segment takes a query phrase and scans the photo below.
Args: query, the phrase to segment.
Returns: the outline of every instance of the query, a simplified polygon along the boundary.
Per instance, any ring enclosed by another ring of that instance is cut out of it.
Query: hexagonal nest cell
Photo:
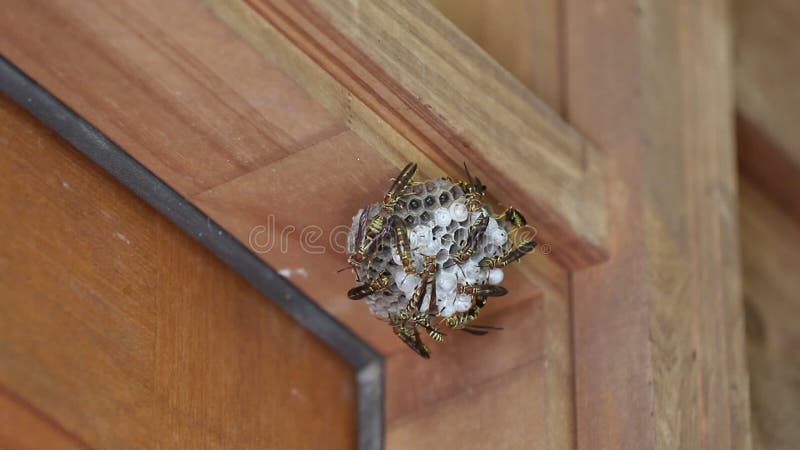
[[[394,203],[387,206],[387,200],[369,205],[354,216],[347,242],[347,252],[351,257],[360,250],[367,256],[361,263],[352,265],[358,281],[363,284],[353,289],[368,287],[361,295],[373,315],[390,323],[399,337],[422,356],[428,357],[428,348],[418,340],[417,325],[436,340],[443,340],[436,327],[467,328],[485,302],[487,286],[496,286],[503,281],[503,264],[486,264],[490,259],[498,260],[516,250],[508,235],[519,225],[496,215],[490,206],[482,202],[482,187],[478,180],[456,181],[446,178],[415,182],[411,181],[417,165],[408,165],[403,173],[412,169],[412,175],[393,197],[386,198]],[[398,241],[398,230],[407,237],[406,265],[401,257],[404,250]],[[383,225],[373,238],[368,237],[370,225],[376,223]],[[518,251],[519,256],[533,249],[534,244],[531,240],[525,251]],[[498,287],[493,295],[503,295],[504,289]],[[409,304],[416,294],[416,304]],[[438,325],[432,321],[439,317]],[[479,335],[487,332],[475,330]]]

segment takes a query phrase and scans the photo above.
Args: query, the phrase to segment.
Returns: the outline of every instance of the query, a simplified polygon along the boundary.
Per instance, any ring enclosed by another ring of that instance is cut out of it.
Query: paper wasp
[[[421,273],[419,285],[403,310],[409,315],[413,315],[420,311],[426,293],[429,282],[432,283],[431,293],[430,298],[432,302],[435,302],[436,296],[436,279],[435,275],[437,268],[434,255],[425,257],[423,272]]]
[[[359,229],[359,235],[356,240],[357,249],[348,259],[348,264],[354,267],[360,266],[367,258],[370,251],[374,244],[386,231],[387,217],[393,215],[398,201],[406,189],[410,184],[417,170],[417,163],[409,163],[401,172],[385,195],[381,207],[381,211],[372,218],[366,226],[362,220],[366,220],[366,211],[360,220]],[[360,233],[364,231],[363,240]]]
[[[489,216],[484,214],[470,227],[468,234],[467,239],[456,254],[452,258],[453,263],[460,265],[464,263],[475,253],[477,246],[485,231],[489,223]]]
[[[482,297],[497,297],[506,295],[509,292],[501,286],[483,284],[479,285],[464,284],[466,285],[459,284],[456,289],[457,294],[469,295],[475,298]]]
[[[385,233],[385,229],[386,217],[379,213],[365,226],[366,217],[368,212],[364,211],[360,220],[358,233],[356,237],[356,245],[359,245],[355,252],[348,257],[348,265],[355,267],[360,266],[367,258],[371,248],[376,244]]]
[[[416,273],[415,261],[412,255],[410,245],[407,229],[403,220],[395,214],[389,220],[389,224],[394,234],[396,250],[401,260],[405,274],[412,274]]]
[[[479,267],[494,269],[495,268],[502,268],[519,259],[526,254],[534,250],[537,244],[531,239],[525,240],[516,247],[510,250],[504,254],[496,257],[482,259],[479,263]]]
[[[394,213],[396,205],[402,194],[410,184],[417,170],[417,163],[409,163],[401,172],[385,195],[382,204],[384,215],[390,215]]]
[[[406,305],[397,315],[390,316],[390,322],[396,335],[413,350],[424,358],[430,358],[430,350],[422,341],[417,327],[421,327],[426,330],[431,338],[438,342],[443,342],[445,334],[431,324],[431,314],[420,311],[425,296],[428,290],[428,283],[432,284],[430,302],[436,302],[436,283],[435,276],[436,268],[435,256],[428,256],[425,260],[425,265],[421,277],[419,285]]]
[[[467,181],[459,181],[458,183],[464,191],[467,209],[471,212],[481,211],[482,205],[481,199],[485,193],[487,187],[481,183],[480,179],[476,177],[472,177],[467,167],[466,163],[464,163],[464,167],[467,178]]]
[[[498,219],[502,219],[512,224],[514,229],[518,229],[527,226],[527,221],[523,215],[516,209],[512,207],[508,207],[503,213],[496,217]]]
[[[445,319],[445,324],[454,329],[458,329],[473,334],[480,335],[484,335],[491,329],[501,329],[496,327],[473,325],[467,325],[467,323],[477,318],[481,309],[487,301],[488,297],[496,297],[506,295],[508,291],[504,288],[500,286],[490,285],[468,285],[458,285],[456,292],[459,294],[470,295],[474,301],[473,305],[466,312],[455,314]]]
[[[364,284],[351,288],[348,292],[348,297],[353,300],[359,300],[365,297],[384,290],[390,286],[391,282],[391,277],[389,272],[384,272],[375,279],[366,281]]]
[[[392,319],[391,323],[394,332],[401,340],[420,356],[426,359],[430,359],[430,350],[422,341],[418,330],[415,324],[411,324],[409,327],[409,321],[399,321]]]

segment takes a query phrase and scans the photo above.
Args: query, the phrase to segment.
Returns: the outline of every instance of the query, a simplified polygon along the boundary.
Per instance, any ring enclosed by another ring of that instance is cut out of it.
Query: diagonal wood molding
[[[426,1],[392,2],[245,0],[234,2],[207,0],[212,9],[259,51],[267,55],[323,105],[343,120],[370,144],[399,159],[426,159],[425,169],[432,174],[460,175],[464,160],[473,165],[477,174],[489,181],[496,196],[527,211],[536,223],[540,240],[553,248],[552,256],[569,269],[580,268],[605,260],[606,211],[602,153],[559,117],[457,29]]]

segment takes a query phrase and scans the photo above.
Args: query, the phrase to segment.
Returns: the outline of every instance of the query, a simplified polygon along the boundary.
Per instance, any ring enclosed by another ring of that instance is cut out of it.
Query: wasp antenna
[[[488,325],[470,324],[472,325],[468,325],[468,327],[479,329],[494,330],[503,330],[503,328],[494,326]]]
[[[470,183],[472,183],[473,180],[471,175],[468,169],[466,162],[463,162],[463,164],[467,178]]]
[[[463,327],[465,328],[460,328],[459,331],[465,332],[473,335],[482,336],[488,334],[488,331],[484,330],[479,330],[473,329],[469,327]]]

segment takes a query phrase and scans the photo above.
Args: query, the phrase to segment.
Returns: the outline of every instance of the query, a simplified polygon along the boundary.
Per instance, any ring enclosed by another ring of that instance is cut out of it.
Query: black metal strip
[[[342,356],[355,369],[358,392],[358,447],[362,450],[383,449],[384,433],[383,403],[384,399],[384,364],[383,357],[262,260],[205,214],[66,105],[60,101],[0,54],[0,91],[7,95],[52,129],[209,250]]]

